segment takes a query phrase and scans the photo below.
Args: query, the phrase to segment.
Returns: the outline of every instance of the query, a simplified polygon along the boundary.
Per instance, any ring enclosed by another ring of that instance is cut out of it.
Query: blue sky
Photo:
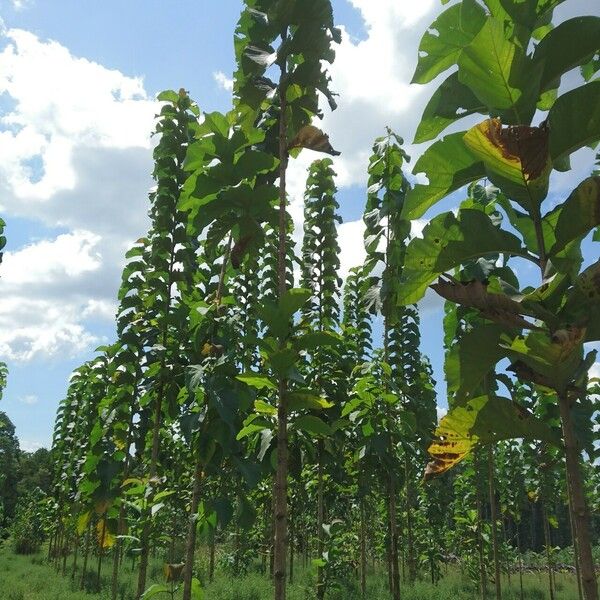
[[[0,358],[9,363],[9,383],[0,406],[15,424],[23,448],[30,449],[49,444],[56,406],[65,392],[70,371],[92,356],[95,346],[113,339],[115,300],[126,248],[146,231],[147,192],[150,185],[152,119],[156,111],[155,96],[160,90],[186,88],[204,110],[227,110],[230,103],[229,81],[234,65],[232,37],[241,1],[143,0],[88,2],[73,0],[0,0],[0,213],[7,222],[7,250],[0,272],[3,299],[0,309]],[[362,261],[362,215],[366,166],[373,139],[388,125],[410,141],[431,88],[409,85],[420,37],[440,9],[439,1],[403,2],[396,0],[333,0],[336,21],[345,28],[344,38],[332,71],[333,87],[340,95],[338,112],[325,114],[324,127],[343,154],[337,162],[340,209],[345,222],[340,229],[343,271]],[[445,406],[441,346],[441,302],[429,295],[423,304],[423,350],[433,361],[440,394],[439,405]],[[290,178],[293,217],[301,222],[301,196],[308,164],[315,157],[306,154],[293,166]],[[556,182],[560,194],[591,169],[591,152],[579,159],[576,174]],[[566,2],[574,12],[590,12],[584,0]],[[414,161],[424,148],[408,146]],[[448,209],[458,201],[454,197],[440,207]]]

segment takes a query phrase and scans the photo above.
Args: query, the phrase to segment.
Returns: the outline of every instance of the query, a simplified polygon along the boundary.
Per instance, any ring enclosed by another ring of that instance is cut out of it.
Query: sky
[[[71,371],[93,356],[95,347],[114,340],[116,299],[125,252],[147,229],[148,191],[151,186],[153,121],[157,110],[156,96],[161,90],[185,88],[204,111],[227,111],[231,102],[231,75],[234,69],[233,34],[242,0],[140,0],[89,2],[69,0],[0,0],[0,214],[6,222],[7,245],[0,271],[0,356],[9,366],[8,384],[0,405],[14,423],[23,450],[32,450],[50,444],[56,408],[66,391]],[[343,223],[339,228],[343,274],[364,259],[361,218],[365,197],[366,170],[373,140],[390,126],[407,140],[406,149],[415,162],[426,146],[409,144],[433,86],[410,86],[419,40],[441,7],[439,0],[333,0],[335,18],[344,35],[331,71],[333,89],[339,93],[339,108],[333,114],[326,109],[322,126],[342,155],[334,161]],[[434,366],[440,408],[445,406],[442,362],[442,302],[430,293],[420,305],[422,320],[422,349]],[[289,179],[292,213],[300,236],[306,168],[318,156],[307,151],[292,165]],[[590,151],[578,154],[573,173],[553,180],[558,195],[573,188],[592,168],[593,155]],[[600,14],[600,5],[582,0],[571,0],[558,10],[559,20],[573,14]],[[449,209],[461,199],[455,196],[435,209]],[[418,234],[422,220],[413,229]]]

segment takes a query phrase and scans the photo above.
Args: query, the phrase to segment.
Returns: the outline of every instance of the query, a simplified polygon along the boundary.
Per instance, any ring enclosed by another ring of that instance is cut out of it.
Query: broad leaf
[[[399,304],[414,304],[423,297],[427,288],[440,274],[450,271],[464,262],[487,255],[505,252],[518,255],[524,252],[517,237],[510,233],[499,229],[489,216],[479,210],[462,209],[456,217],[452,212],[444,213],[433,218],[423,231],[423,237],[412,240],[407,249],[403,281],[398,292]]]
[[[550,132],[549,145],[550,154],[555,164],[580,148],[594,143],[600,140],[600,81],[593,81],[564,94],[559,97],[550,111],[548,117],[548,123]]]
[[[447,136],[436,142],[426,150],[416,163],[413,170],[414,174],[424,173],[428,180],[428,184],[417,184],[407,193],[402,211],[402,217],[406,219],[415,219],[421,216],[432,206],[452,192],[474,181],[485,177],[485,171],[484,164],[469,151],[463,139],[464,133],[460,132]]]
[[[300,430],[312,435],[327,437],[327,436],[331,435],[332,431],[330,427],[324,421],[317,417],[312,415],[304,415],[294,421],[293,426],[295,429]]]
[[[265,376],[261,376],[253,374],[245,374],[235,377],[240,381],[253,388],[258,389],[267,389],[276,390],[278,385]]]
[[[511,366],[510,370],[514,371],[521,380],[527,380],[552,389],[560,393],[565,391],[571,382],[582,359],[585,329],[573,327],[554,332],[552,338],[545,332],[530,332],[526,337],[518,337],[511,341],[506,340],[502,344],[514,362]]]
[[[457,120],[464,117],[477,112],[484,112],[486,107],[473,93],[470,89],[459,81],[457,73],[452,73],[440,86],[434,93],[426,107],[415,135],[414,143],[420,143],[431,140],[438,136],[444,129]]]
[[[566,201],[561,207],[554,231],[556,241],[549,252],[549,256],[556,255],[567,246],[570,242],[588,234],[593,229],[600,224],[600,177],[590,177],[584,181],[574,190]]]
[[[461,83],[469,87],[480,101],[495,112],[500,111],[513,123],[527,124],[533,115],[538,97],[538,81],[541,74],[541,66],[536,69],[531,60],[517,43],[506,38],[503,21],[490,17],[470,44],[464,48],[458,61],[459,68],[458,77]]]
[[[460,403],[475,391],[484,379],[507,352],[500,345],[500,338],[505,329],[499,325],[493,324],[482,324],[466,333],[451,347],[444,364],[445,373],[448,384],[448,392],[454,394],[454,403]]]
[[[570,70],[585,63],[593,53],[600,49],[600,17],[594,16],[582,16],[570,19],[561,23],[547,34],[536,47],[533,58],[535,63],[543,65],[543,70],[541,78],[541,89],[545,90],[559,87],[561,76]]]
[[[441,14],[432,24],[430,28],[424,35],[419,46],[419,60],[411,83],[427,83],[444,71],[456,64],[463,48],[468,45],[485,23],[485,11],[473,0],[465,0],[464,2],[452,6]]]

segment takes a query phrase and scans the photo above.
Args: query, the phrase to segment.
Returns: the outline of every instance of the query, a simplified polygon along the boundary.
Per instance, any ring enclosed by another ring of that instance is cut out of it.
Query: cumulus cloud
[[[28,405],[32,405],[37,404],[39,400],[37,396],[32,394],[28,395],[26,395],[19,398],[20,402]]]
[[[56,356],[73,357],[88,350],[101,341],[92,331],[95,323],[113,321],[116,293],[127,247],[147,230],[147,191],[151,184],[152,156],[151,132],[158,105],[145,91],[142,79],[128,76],[72,54],[58,42],[42,40],[28,31],[9,29],[0,38],[0,95],[6,108],[0,118],[0,208],[10,230],[12,217],[25,218],[46,227],[63,229],[65,233],[6,252],[2,268],[3,302],[0,308],[0,353],[5,359],[25,361]]]
[[[226,91],[230,92],[233,90],[234,82],[232,78],[228,77],[221,71],[213,72],[213,77],[220,88]]]

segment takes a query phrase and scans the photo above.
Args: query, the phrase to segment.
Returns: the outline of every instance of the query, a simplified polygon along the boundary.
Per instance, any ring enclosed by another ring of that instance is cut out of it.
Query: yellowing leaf
[[[114,546],[116,540],[116,536],[109,531],[108,522],[104,517],[103,519],[99,520],[96,526],[96,532],[97,536],[98,544],[102,549],[108,549]]]
[[[513,126],[504,127],[498,118],[486,120],[470,129],[464,136],[464,141],[471,152],[485,164],[490,179],[496,182],[504,191],[509,184],[509,195],[518,201],[522,198],[528,199],[530,194],[539,203],[547,194],[550,174],[552,167],[548,143],[549,138],[548,129],[544,126],[539,127]]]
[[[77,531],[78,535],[82,535],[86,529],[90,521],[91,515],[91,511],[88,511],[78,516],[77,521]]]
[[[519,405],[505,398],[485,395],[472,399],[463,406],[454,407],[441,421],[435,433],[435,438],[428,450],[433,459],[426,467],[425,476],[426,480],[443,473],[452,468],[466,457],[479,445],[483,445],[503,440],[519,438],[544,440],[550,443],[560,444],[551,429],[542,421],[537,419]]]

